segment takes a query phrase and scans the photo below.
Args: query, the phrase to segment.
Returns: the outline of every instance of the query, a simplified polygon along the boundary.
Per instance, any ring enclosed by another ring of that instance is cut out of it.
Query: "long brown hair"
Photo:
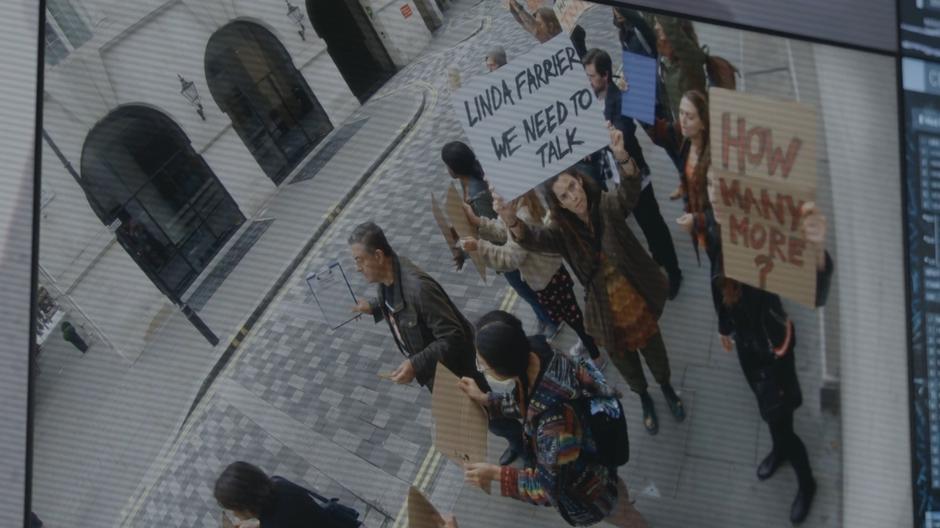
[[[706,95],[697,90],[690,90],[684,94],[683,98],[688,99],[695,107],[702,125],[702,145],[698,153],[698,161],[693,171],[691,181],[687,178],[684,168],[681,175],[683,186],[687,192],[689,212],[694,213],[704,212],[710,205],[707,192],[707,175],[710,165],[710,120],[708,110],[708,103]],[[684,138],[683,147],[691,150],[694,146],[689,138]]]
[[[532,221],[539,225],[543,224],[543,220],[546,212],[544,207],[538,195],[539,193],[538,188],[534,188],[512,201],[512,206],[518,211],[522,206],[527,209]]]
[[[728,307],[734,306],[740,300],[742,293],[741,285],[738,281],[723,276],[722,278],[718,279],[722,294],[722,303]]]
[[[548,33],[550,37],[554,37],[562,32],[562,28],[560,23],[553,8],[549,7],[541,7],[536,10],[534,14],[535,15],[542,19],[546,27]]]
[[[562,175],[567,174],[580,181],[587,199],[589,219],[593,218],[593,210],[600,198],[601,190],[597,183],[591,178],[579,170],[572,167],[555,175],[544,183],[548,205],[553,219],[562,230],[566,237],[574,238],[578,243],[580,250],[586,254],[593,254],[593,249],[589,242],[578,235],[578,225],[582,222],[576,215],[563,207],[553,189],[554,185]]]

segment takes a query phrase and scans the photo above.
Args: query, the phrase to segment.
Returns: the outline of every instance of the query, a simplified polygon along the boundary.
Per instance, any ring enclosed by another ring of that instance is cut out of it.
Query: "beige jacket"
[[[482,218],[478,232],[480,240],[478,252],[483,258],[487,266],[501,272],[520,270],[523,278],[534,291],[540,291],[546,288],[555,274],[562,265],[562,259],[560,255],[538,253],[524,249],[510,237],[508,232],[501,220]],[[532,218],[527,208],[523,207],[516,212],[521,220],[532,223]],[[550,216],[548,212],[542,222],[546,224],[550,223]]]

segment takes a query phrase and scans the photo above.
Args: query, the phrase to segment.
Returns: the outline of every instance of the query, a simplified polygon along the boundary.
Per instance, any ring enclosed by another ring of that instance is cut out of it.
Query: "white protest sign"
[[[610,142],[603,114],[604,102],[597,99],[591,88],[578,56],[568,36],[562,34],[493,72],[474,77],[451,97],[454,110],[489,180],[504,198],[512,200]]]

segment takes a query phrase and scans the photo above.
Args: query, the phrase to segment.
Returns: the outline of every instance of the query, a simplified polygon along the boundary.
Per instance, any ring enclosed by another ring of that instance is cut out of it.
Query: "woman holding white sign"
[[[670,383],[671,374],[666,348],[658,324],[668,293],[668,280],[623,220],[636,204],[640,191],[639,170],[624,148],[623,134],[608,123],[611,145],[621,177],[621,184],[608,192],[601,191],[591,179],[572,167],[548,180],[549,198],[554,223],[549,226],[535,226],[519,220],[514,209],[494,194],[494,203],[504,223],[521,246],[533,251],[558,253],[566,260],[585,289],[586,320],[588,333],[596,338],[608,350],[612,361],[641,400],[645,427],[650,434],[658,433],[658,422],[639,356],[641,352],[658,383],[674,417],[681,422],[685,417],[684,405]]]

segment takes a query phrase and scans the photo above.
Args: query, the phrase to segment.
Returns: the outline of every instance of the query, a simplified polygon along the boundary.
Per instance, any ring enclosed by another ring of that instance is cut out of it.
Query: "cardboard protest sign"
[[[657,65],[656,59],[627,51],[623,51],[623,67],[622,72],[623,76],[629,87],[622,92],[622,99],[621,114],[646,124],[652,124],[654,120],[654,114],[656,95]]]
[[[439,528],[443,518],[437,510],[424,495],[416,487],[410,486],[408,496],[408,528]]]
[[[711,131],[711,156],[713,168],[768,179],[815,188],[816,180],[816,116],[813,108],[791,101],[785,101],[712,87],[709,91],[709,100]]]
[[[487,450],[487,417],[484,411],[457,386],[458,378],[442,363],[437,363],[432,396],[432,415],[434,422],[434,446],[444,455],[460,466],[468,462],[485,462]]]
[[[722,232],[722,253],[726,276],[781,295],[808,306],[814,306],[816,283],[816,248],[805,240],[801,231],[801,208],[804,203],[814,200],[816,177],[815,141],[816,124],[815,111],[803,105],[713,88],[710,92],[711,148],[714,210]]]
[[[548,42],[535,47],[529,52],[497,70],[471,79],[451,98],[455,113],[490,181],[498,192],[507,200],[516,198],[548,178],[572,165],[585,156],[607,145],[609,138],[603,114],[604,101],[599,101],[592,91],[577,53],[566,35],[561,34]]]
[[[555,0],[553,7],[560,24],[562,28],[565,32],[570,34],[576,25],[579,18],[583,13],[594,5],[582,0]]]
[[[454,228],[460,238],[469,237],[477,237],[477,230],[471,226],[463,209],[463,202],[455,187],[451,185],[448,189],[445,199],[445,210],[451,224]],[[485,283],[486,277],[486,268],[484,260],[482,256],[479,252],[467,252],[481,276]]]
[[[806,242],[801,232],[801,208],[804,203],[814,200],[812,188],[796,185],[787,185],[775,180],[757,178],[718,170],[714,175],[718,189],[715,208],[721,228],[723,263],[726,276],[765,290],[777,293],[810,307],[815,306],[816,272],[816,252],[814,246]]]
[[[526,5],[527,3],[528,11],[531,13],[542,7],[551,7],[552,5],[551,0],[527,0]]]
[[[449,221],[440,206],[436,198],[433,193],[431,193],[432,213],[439,228],[448,246],[449,251],[455,256],[457,255],[457,251],[455,248],[459,240],[455,234],[451,229],[451,225]]]
[[[449,217],[444,212],[433,193],[431,193],[432,213],[441,233],[444,238],[453,257],[458,258],[461,254],[461,250],[457,248],[460,236]],[[471,254],[471,257],[483,281],[486,281],[485,267],[481,256]],[[461,210],[461,217],[466,222],[466,218]]]

